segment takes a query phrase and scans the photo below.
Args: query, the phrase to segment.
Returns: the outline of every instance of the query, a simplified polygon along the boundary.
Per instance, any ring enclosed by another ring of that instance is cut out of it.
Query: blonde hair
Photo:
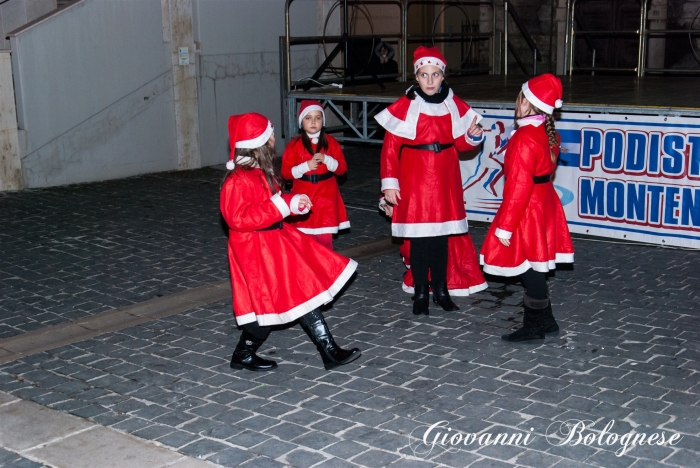
[[[557,159],[557,155],[554,150],[554,148],[558,148],[561,152],[561,146],[558,139],[553,115],[546,113],[532,104],[532,103],[528,101],[530,111],[529,115],[545,115],[545,130],[547,134],[550,148],[550,154],[552,162],[556,163]],[[516,100],[514,120],[515,120],[515,127],[518,128],[517,120],[522,117],[518,115],[519,110],[525,97],[521,90]]]

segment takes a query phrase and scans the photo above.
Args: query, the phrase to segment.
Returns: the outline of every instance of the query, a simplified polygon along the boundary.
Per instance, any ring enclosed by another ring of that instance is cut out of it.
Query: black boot
[[[263,359],[256,355],[256,351],[260,348],[264,340],[259,339],[244,329],[232,356],[230,367],[234,369],[247,369],[253,371],[267,371],[277,368],[277,363],[271,360]]]
[[[413,299],[413,315],[419,315],[423,314],[425,315],[429,315],[429,285],[427,284],[425,285],[415,285],[414,288],[415,291]]]
[[[299,321],[302,327],[313,341],[320,353],[326,370],[330,370],[334,368],[348,363],[360,357],[362,352],[357,348],[347,350],[339,347],[335,342],[331,334],[320,310],[316,309],[301,317]]]
[[[559,332],[559,327],[553,315],[551,304],[551,300],[548,300],[547,307],[543,310],[542,325],[543,330],[545,334],[555,334]]]
[[[502,335],[502,339],[509,342],[530,342],[543,341],[545,337],[543,325],[544,310],[549,299],[539,300],[533,299],[526,295],[524,301],[524,314],[523,327],[510,334],[506,334]]]
[[[445,282],[440,282],[438,283],[433,283],[432,286],[433,297],[433,301],[440,306],[443,310],[448,311],[455,311],[460,309],[452,300],[449,294],[447,286]]]

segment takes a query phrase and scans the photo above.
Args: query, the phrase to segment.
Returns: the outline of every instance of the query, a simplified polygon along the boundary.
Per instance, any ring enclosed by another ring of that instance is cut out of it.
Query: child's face
[[[320,131],[323,125],[323,116],[321,112],[322,111],[314,110],[305,115],[302,121],[302,126],[303,130],[310,134],[314,134]]]
[[[427,65],[420,68],[416,74],[416,78],[421,89],[425,94],[430,96],[435,94],[439,91],[444,78],[441,69],[433,65]]]
[[[275,148],[275,136],[273,132],[269,139],[267,144],[272,148]]]

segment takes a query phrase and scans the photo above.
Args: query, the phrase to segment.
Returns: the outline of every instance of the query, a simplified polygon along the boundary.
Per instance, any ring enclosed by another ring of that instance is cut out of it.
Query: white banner
[[[565,210],[571,232],[668,245],[700,248],[700,118],[574,113],[562,113],[556,125],[565,150],[560,157],[554,180],[554,184]],[[513,129],[513,110],[475,109],[485,117],[482,122],[487,138],[482,150],[477,156],[461,163],[464,195],[469,220],[491,221],[502,201],[503,187],[503,163],[509,138]]]

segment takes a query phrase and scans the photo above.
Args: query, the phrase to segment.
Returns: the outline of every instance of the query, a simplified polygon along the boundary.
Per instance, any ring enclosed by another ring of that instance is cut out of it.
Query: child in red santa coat
[[[308,237],[281,221],[287,216],[308,213],[312,206],[308,196],[301,194],[280,194],[281,179],[274,168],[275,155],[273,127],[267,118],[257,113],[231,116],[228,123],[230,136],[231,156],[226,166],[228,171],[222,184],[220,199],[221,212],[229,228],[228,253],[232,285],[234,314],[237,322],[243,329],[240,340],[233,353],[231,368],[259,371],[270,370],[277,366],[276,362],[260,358],[256,353],[271,331],[271,326],[289,323],[297,319],[319,350],[326,369],[350,362],[361,355],[360,349],[344,350],[336,344],[320,311],[320,306],[331,301],[353,274],[357,265],[355,261],[336,254],[315,242],[308,242]]]
[[[332,236],[340,230],[351,227],[335,176],[343,175],[347,170],[347,165],[339,143],[331,136],[325,133],[325,115],[322,105],[317,101],[304,99],[301,103],[298,117],[300,135],[292,139],[285,149],[282,159],[282,176],[288,180],[293,180],[292,193],[297,194],[303,193],[309,196],[314,208],[311,213],[287,221],[304,233],[311,235],[318,241],[332,250]]]
[[[449,311],[458,309],[450,297],[447,286],[448,236],[466,233],[468,228],[464,206],[458,152],[474,149],[483,140],[483,130],[477,125],[480,116],[455,95],[443,79],[447,61],[436,47],[428,48],[421,46],[414,52],[414,68],[417,83],[402,97],[374,118],[386,129],[380,160],[381,187],[386,200],[392,208],[392,235],[410,239],[410,257],[415,289],[413,313],[429,315],[429,292],[432,286],[433,300],[445,310]]]
[[[556,333],[560,329],[553,315],[546,282],[546,273],[556,267],[556,263],[572,263],[574,259],[573,247],[563,208],[552,182],[560,149],[560,145],[552,113],[562,105],[562,86],[560,80],[551,74],[545,74],[534,78],[525,83],[516,101],[516,130],[508,143],[504,164],[505,180],[503,200],[487,234],[481,252],[481,262],[486,273],[509,277],[521,275],[525,287],[523,327],[512,333],[501,336],[504,340],[512,342],[542,341],[547,333]]]

